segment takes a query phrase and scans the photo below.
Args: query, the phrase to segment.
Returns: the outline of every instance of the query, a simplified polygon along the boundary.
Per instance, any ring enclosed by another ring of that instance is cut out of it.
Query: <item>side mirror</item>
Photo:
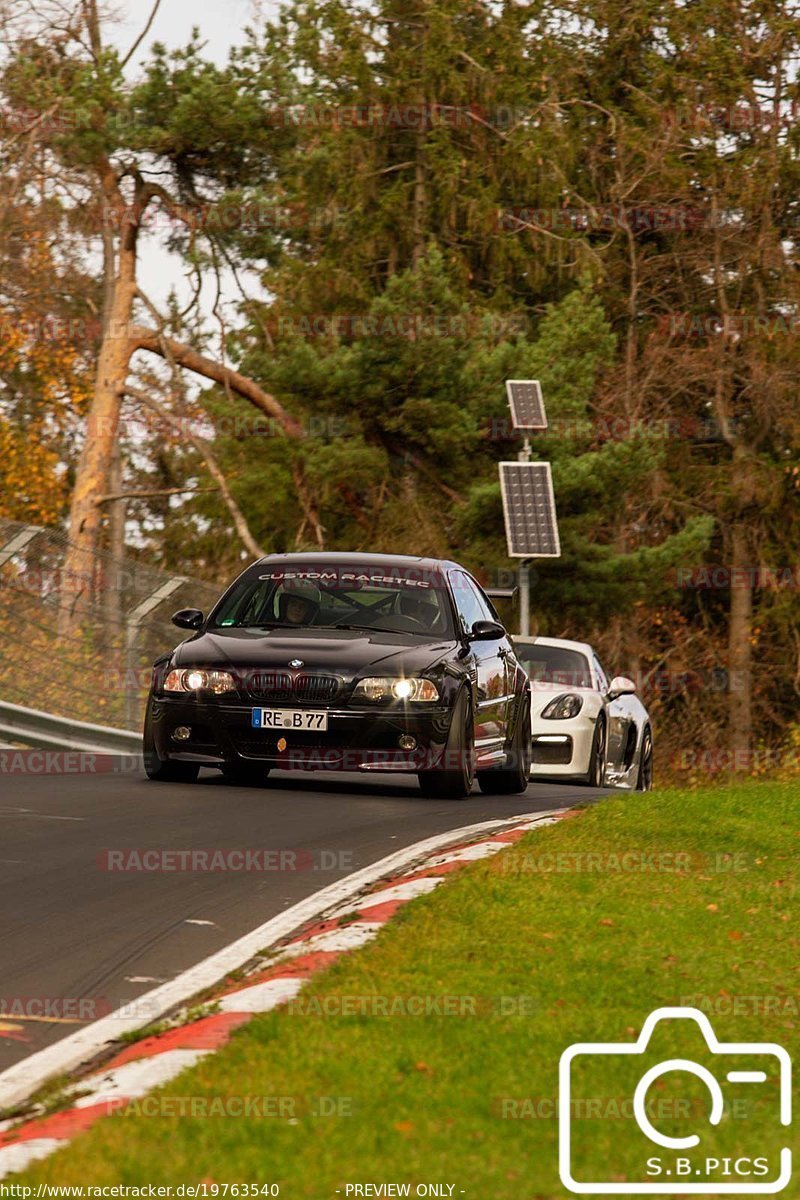
[[[609,687],[608,694],[609,698],[614,699],[620,696],[634,694],[636,693],[636,685],[632,680],[626,677],[617,676],[613,679]]]
[[[479,641],[500,639],[506,636],[506,630],[499,622],[488,620],[480,620],[473,623],[469,637],[469,640]]]
[[[193,609],[178,610],[171,618],[173,624],[180,628],[190,630],[197,630],[202,627],[205,619],[201,610]]]

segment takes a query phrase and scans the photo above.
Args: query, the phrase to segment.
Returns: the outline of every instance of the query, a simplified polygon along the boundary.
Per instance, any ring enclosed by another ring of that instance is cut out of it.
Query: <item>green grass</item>
[[[307,1015],[285,1010],[257,1018],[235,1035],[230,1045],[156,1095],[166,1098],[284,1097],[282,1116],[114,1116],[104,1120],[65,1150],[26,1173],[25,1182],[104,1184],[277,1182],[286,1197],[333,1197],[350,1182],[411,1182],[455,1184],[454,1198],[560,1197],[566,1194],[558,1179],[556,1101],[559,1056],[573,1041],[631,1041],[652,1009],[700,996],[712,998],[714,1030],[722,1040],[777,1041],[794,1053],[800,1025],[795,887],[800,847],[800,796],[794,785],[766,783],[692,792],[668,791],[612,798],[574,818],[528,835],[519,845],[451,877],[437,892],[406,907],[370,947],[344,958],[302,994],[306,1009],[339,1003],[337,997],[382,997],[406,1005],[409,997],[455,997],[454,1005],[478,1006],[477,1015]],[[737,1153],[773,1153],[782,1142],[775,1120],[773,1085],[740,1121],[727,1116],[709,1145],[717,1151],[732,1143]],[[632,1178],[631,1121],[611,1118],[605,1109],[601,1120],[589,1123],[591,1166],[612,1176]],[[584,1095],[620,1101],[630,1096],[635,1080],[624,1067],[599,1083],[576,1067]],[[698,1047],[681,1041],[675,1026],[661,1033],[658,1050],[693,1058]],[[635,871],[622,854],[659,854],[657,871]],[[522,997],[510,1012],[498,1010],[497,997]],[[343,1115],[316,1115],[322,1096]],[[659,1121],[665,1132],[693,1132],[679,1125]],[[704,1090],[685,1093],[700,1104]]]

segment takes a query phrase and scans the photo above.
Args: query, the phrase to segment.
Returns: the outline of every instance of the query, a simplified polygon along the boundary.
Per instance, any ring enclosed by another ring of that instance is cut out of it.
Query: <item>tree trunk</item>
[[[94,395],[87,422],[86,437],[76,473],[69,518],[69,543],[63,566],[67,590],[62,602],[60,632],[64,636],[74,631],[92,599],[95,559],[102,517],[96,498],[110,491],[108,484],[117,441],[121,400],[132,351],[129,335],[137,286],[136,281],[139,195],[121,234],[116,271],[100,348]],[[115,175],[109,166],[103,177],[103,194],[107,203],[124,207]]]
[[[416,135],[413,201],[413,236],[412,263],[416,267],[424,254],[425,246],[427,198],[427,185],[425,159],[425,144],[424,121],[420,121],[422,127]]]
[[[106,307],[93,400],[87,421],[86,436],[76,473],[69,518],[69,542],[62,570],[68,587],[63,591],[59,627],[61,636],[71,635],[91,608],[95,590],[96,558],[102,521],[101,498],[118,490],[109,485],[118,439],[120,410],[132,356],[138,349],[145,349],[243,396],[280,428],[287,437],[299,440],[305,435],[302,425],[252,380],[156,330],[133,323],[135,301],[137,294],[137,239],[143,212],[157,191],[138,177],[132,209],[127,209],[114,170],[107,164],[101,176],[103,199],[110,210],[125,215],[115,270],[106,270]],[[319,545],[323,545],[323,529],[298,463],[294,470],[296,486]],[[114,248],[106,241],[107,255]]]
[[[108,557],[105,569],[101,569],[100,582],[104,598],[104,616],[107,644],[111,644],[120,631],[122,622],[122,601],[127,503],[123,494],[123,470],[121,448],[118,441],[114,453],[109,478],[110,494],[120,497],[109,502],[106,509],[108,538],[107,548]]]
[[[733,770],[749,770],[752,736],[752,644],[753,589],[748,558],[748,542],[744,525],[738,522],[732,527],[730,564],[731,575],[728,660],[729,664],[729,744]]]

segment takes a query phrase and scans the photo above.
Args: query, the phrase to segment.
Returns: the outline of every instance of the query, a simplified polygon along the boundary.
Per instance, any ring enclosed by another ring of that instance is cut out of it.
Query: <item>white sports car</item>
[[[595,787],[615,787],[648,792],[653,786],[653,736],[649,713],[636,694],[635,682],[622,676],[609,680],[592,647],[584,643],[543,637],[513,639],[518,657],[529,673],[531,693],[532,750],[531,778],[581,780]]]

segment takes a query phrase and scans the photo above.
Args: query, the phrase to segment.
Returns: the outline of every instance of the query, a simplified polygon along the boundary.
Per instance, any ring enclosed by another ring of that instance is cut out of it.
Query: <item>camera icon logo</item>
[[[697,1008],[663,1007],[649,1014],[635,1043],[576,1043],[561,1055],[559,1074],[559,1171],[562,1184],[574,1194],[697,1195],[776,1194],[792,1180],[792,1152],[779,1128],[791,1125],[791,1060],[787,1051],[777,1043],[719,1042],[707,1016]],[[698,1051],[692,1058],[675,1055],[675,1040]]]

